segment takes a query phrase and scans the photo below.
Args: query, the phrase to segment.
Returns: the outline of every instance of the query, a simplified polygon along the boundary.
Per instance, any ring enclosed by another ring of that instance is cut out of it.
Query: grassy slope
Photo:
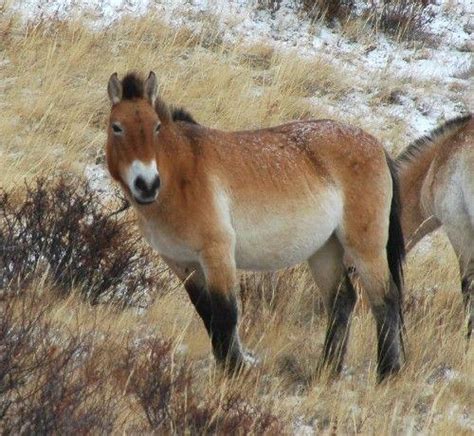
[[[106,82],[111,72],[132,69],[143,71],[153,68],[158,74],[163,95],[169,102],[186,105],[201,123],[228,129],[274,124],[295,118],[327,116],[340,95],[357,81],[323,59],[304,60],[293,54],[277,54],[267,45],[225,47],[212,29],[212,17],[198,36],[186,29],[172,30],[156,19],[125,20],[99,33],[89,32],[81,22],[36,22],[22,28],[15,18],[3,15],[0,19],[0,94],[0,153],[2,164],[0,185],[7,188],[21,184],[21,180],[55,169],[81,175],[84,166],[102,156],[107,114]],[[408,365],[397,379],[382,386],[375,386],[375,335],[371,316],[364,307],[358,307],[354,320],[345,374],[340,380],[328,383],[314,380],[312,376],[321,348],[326,319],[320,310],[316,292],[304,267],[275,275],[277,295],[271,303],[261,300],[255,289],[269,288],[268,281],[251,275],[241,329],[245,343],[263,356],[263,363],[248,380],[234,380],[232,389],[240,389],[252,403],[266,404],[291,425],[297,417],[325,431],[393,433],[413,429],[437,432],[468,432],[460,426],[460,417],[472,419],[472,405],[468,401],[474,397],[472,349],[465,355],[464,331],[456,261],[444,238],[440,235],[433,244],[437,252],[409,257],[407,276]],[[140,317],[131,310],[117,313],[105,307],[91,308],[74,297],[58,302],[45,289],[41,300],[49,320],[66,337],[69,331],[102,334],[95,345],[102,353],[98,365],[107,371],[131,337],[136,339],[157,333],[176,340],[176,350],[185,345],[202,389],[211,391],[228,389],[229,383],[219,377],[209,359],[209,345],[203,329],[178,283],[170,278],[170,291]],[[124,382],[111,377],[109,389],[119,396],[117,430],[129,429],[146,421],[142,410],[125,393]],[[383,128],[371,130],[383,139],[395,137],[403,126],[397,120]],[[307,98],[317,90],[325,90],[320,104],[310,103]],[[456,377],[443,377],[443,368],[453,368]],[[375,83],[383,90],[387,79],[381,76]],[[364,126],[364,121],[351,118],[351,122]],[[258,313],[253,307],[257,300],[259,304]]]

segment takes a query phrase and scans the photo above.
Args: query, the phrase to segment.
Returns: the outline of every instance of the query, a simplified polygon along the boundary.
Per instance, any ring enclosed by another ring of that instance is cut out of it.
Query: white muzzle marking
[[[159,174],[155,160],[145,163],[135,159],[130,166],[124,171],[123,178],[135,199],[141,202],[149,202],[153,201],[157,198],[159,189],[156,190],[154,197],[148,197],[144,198],[143,192],[136,188],[136,181],[141,178],[147,187],[151,187],[155,181],[159,176]]]

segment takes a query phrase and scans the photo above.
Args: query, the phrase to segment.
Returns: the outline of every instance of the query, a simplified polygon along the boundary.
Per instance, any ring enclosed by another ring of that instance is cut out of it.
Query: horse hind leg
[[[381,250],[378,255],[367,258],[352,253],[351,257],[355,263],[364,290],[369,302],[376,322],[377,334],[377,353],[378,359],[377,370],[379,382],[400,370],[403,356],[402,313],[402,296],[390,273],[386,256],[385,250]]]
[[[348,335],[349,333],[352,314],[357,298],[356,294],[343,263],[343,248],[334,235],[319,251],[308,260],[313,277],[322,295],[328,318],[327,327],[322,356],[319,369],[328,368],[335,374],[339,374],[342,368],[344,357],[346,352]]]
[[[328,306],[328,325],[323,348],[323,357],[322,364],[325,366],[332,366],[337,374],[341,372],[344,358],[346,353],[348,336],[349,334],[353,309],[357,300],[357,296],[347,272],[346,271],[340,283]]]

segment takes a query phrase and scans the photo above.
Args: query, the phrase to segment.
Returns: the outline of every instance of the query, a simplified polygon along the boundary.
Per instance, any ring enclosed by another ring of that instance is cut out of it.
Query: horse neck
[[[402,225],[405,237],[407,251],[411,249],[416,243],[426,235],[439,227],[440,223],[432,214],[433,206],[428,195],[423,196],[423,187],[426,177],[435,157],[442,151],[444,146],[449,146],[448,153],[454,149],[457,142],[461,140],[459,135],[467,135],[472,138],[474,130],[474,121],[471,113],[450,120],[433,130],[430,134],[415,141],[396,158],[400,183],[402,207]]]
[[[184,170],[188,168],[193,162],[193,154],[192,147],[189,140],[180,127],[173,124],[162,129],[163,139],[163,143],[160,147],[157,156],[158,163],[165,175],[172,178],[180,174]]]
[[[201,152],[199,139],[191,140],[186,133],[182,126],[172,125],[163,130],[163,142],[158,151],[157,156],[157,162],[160,173],[162,176],[165,192],[163,192],[168,200],[173,196],[173,203],[180,200],[183,195],[183,189],[188,189],[193,177],[197,177],[196,169]]]
[[[402,207],[401,218],[402,227],[405,239],[407,252],[414,247],[418,241],[438,227],[436,220],[425,208],[426,204],[423,204],[422,191],[423,184],[432,162],[436,155],[437,147],[433,146],[427,148],[417,155],[408,160],[398,160],[398,169],[400,188],[400,195]]]

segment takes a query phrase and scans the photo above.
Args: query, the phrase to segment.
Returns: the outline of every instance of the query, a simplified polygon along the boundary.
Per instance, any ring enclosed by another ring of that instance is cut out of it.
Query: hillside
[[[473,109],[472,68],[473,11],[468,1],[438,1],[426,7],[418,27],[408,32],[378,26],[366,2],[354,1],[352,15],[332,20],[312,17],[292,2],[197,1],[109,2],[55,2],[51,1],[0,2],[0,187],[10,195],[1,199],[0,428],[15,433],[116,433],[266,433],[270,434],[401,433],[467,434],[474,432],[474,376],[472,344],[467,351],[457,261],[442,231],[423,241],[407,258],[405,304],[408,362],[400,376],[380,386],[375,383],[376,342],[372,317],[362,301],[356,309],[343,376],[336,380],[316,379],[315,372],[324,337],[326,319],[317,292],[305,266],[269,274],[242,273],[240,296],[243,316],[240,329],[243,340],[262,359],[259,366],[233,379],[225,379],[214,365],[207,336],[180,283],[138,237],[131,210],[111,215],[120,205],[118,189],[110,183],[103,161],[109,105],[106,87],[111,72],[156,71],[165,101],[186,107],[201,124],[229,130],[268,126],[295,119],[330,118],[356,125],[380,138],[392,155],[445,120]],[[108,282],[104,292],[91,305],[91,296],[108,274],[121,280]],[[92,265],[72,249],[79,244],[98,261]],[[45,191],[35,183],[38,177],[46,177]],[[57,257],[52,257],[45,247],[57,247]],[[59,180],[66,180],[62,189],[54,188]]]

